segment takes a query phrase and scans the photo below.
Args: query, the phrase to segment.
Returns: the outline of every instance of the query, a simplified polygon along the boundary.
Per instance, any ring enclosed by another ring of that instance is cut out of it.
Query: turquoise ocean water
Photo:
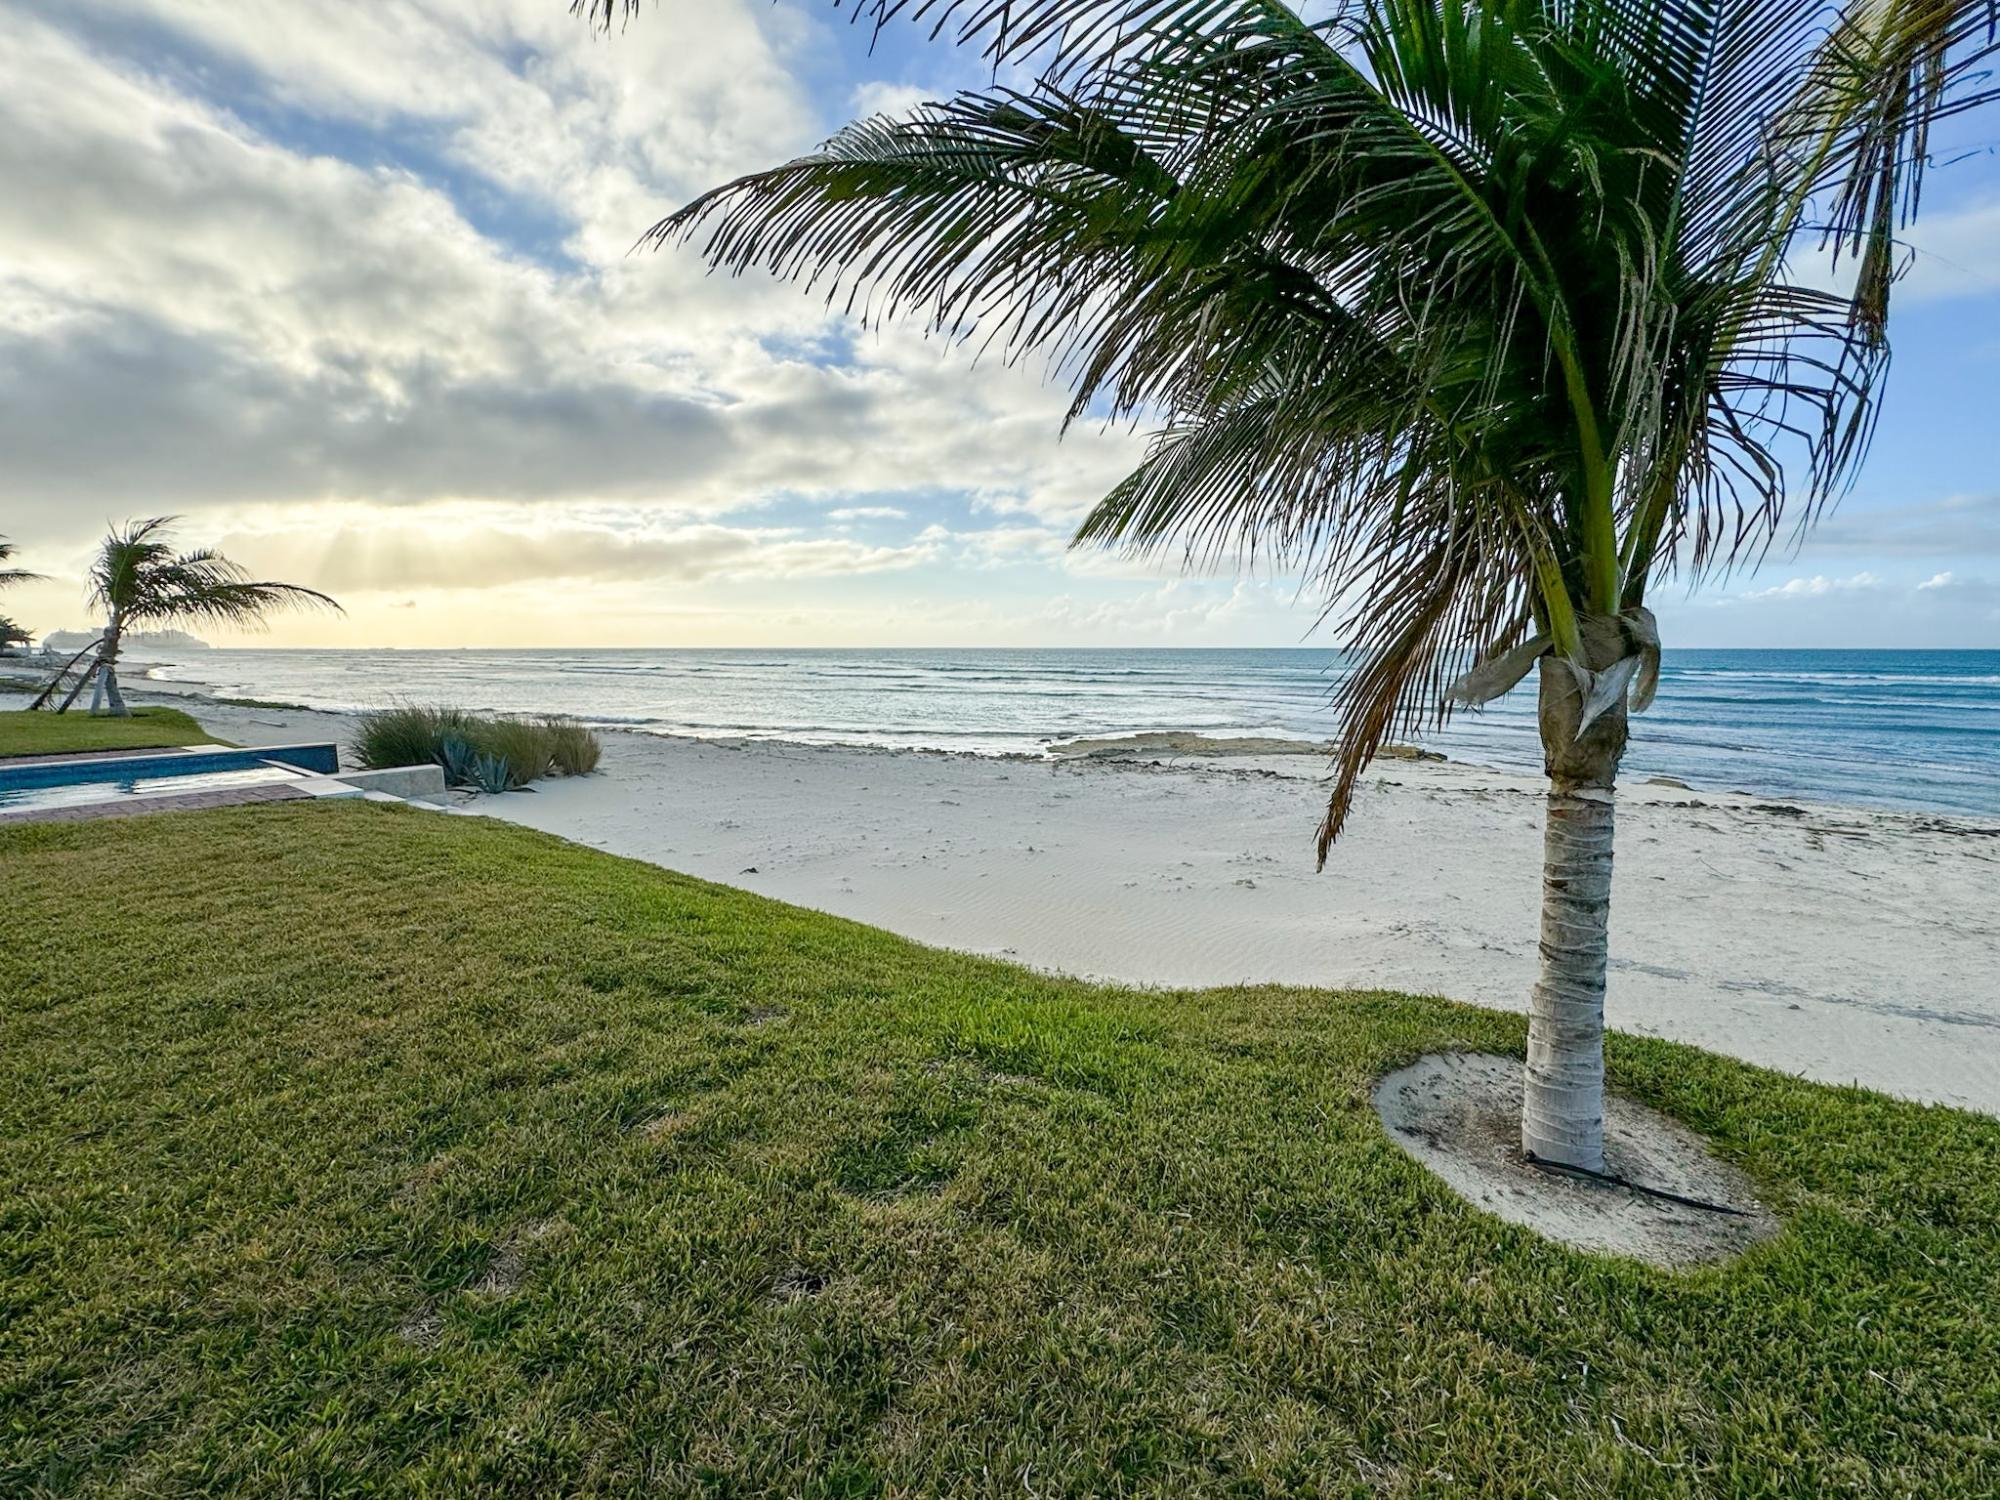
[[[238,650],[174,653],[157,675],[223,693],[355,710],[404,698],[488,710],[564,712],[594,723],[705,737],[745,736],[984,753],[1036,752],[1055,740],[1158,730],[1326,739],[1335,726],[1326,701],[1347,668],[1339,651],[1301,648],[1172,650],[560,650],[424,651]],[[1658,703],[1636,723],[1626,775],[1674,775],[1698,787],[1979,815],[2000,815],[2000,652],[1681,650],[1667,653]],[[1531,688],[1525,688],[1426,741],[1454,758],[1507,767],[1538,766]]]

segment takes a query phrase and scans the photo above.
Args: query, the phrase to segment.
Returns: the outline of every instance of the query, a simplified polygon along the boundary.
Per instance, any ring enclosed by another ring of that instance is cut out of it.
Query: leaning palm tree
[[[124,632],[136,626],[210,622],[240,626],[260,624],[268,612],[286,606],[340,607],[328,596],[305,586],[249,579],[244,568],[209,548],[177,553],[168,539],[176,517],[158,517],[129,523],[108,535],[88,573],[90,604],[106,612],[107,624],[98,650],[96,666],[111,716],[130,716],[115,674]]]
[[[1273,561],[1311,580],[1359,660],[1339,689],[1340,771],[1316,841],[1322,864],[1372,756],[1391,735],[1424,730],[1536,673],[1547,795],[1540,976],[1532,991],[1521,1143],[1531,1159],[1601,1172],[1604,1002],[1615,780],[1633,712],[1652,699],[1661,650],[1648,598],[1659,578],[1724,570],[1812,520],[1850,482],[1871,430],[1900,225],[1916,210],[1931,125],[1983,100],[1994,44],[1992,0],[1346,0],[1312,23],[1276,0],[853,0],[848,9],[884,25],[900,12],[983,47],[996,69],[992,88],[850,126],[814,154],[714,189],[653,228],[653,245],[695,238],[714,267],[795,277],[869,317],[899,313],[1014,356],[1040,354],[1075,393],[1072,408],[1155,427],[1147,456],[1083,521],[1079,542]],[[1839,291],[1790,269],[1809,250],[1833,267]],[[601,23],[637,0],[580,0]]]

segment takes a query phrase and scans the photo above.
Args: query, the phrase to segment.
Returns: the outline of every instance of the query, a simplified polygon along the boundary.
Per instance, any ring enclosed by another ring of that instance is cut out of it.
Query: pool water
[[[161,774],[141,774],[137,765],[129,776],[104,776],[105,764],[99,761],[91,768],[97,780],[50,785],[0,786],[0,814],[59,808],[111,801],[148,798],[282,783],[300,779],[303,773],[291,767],[261,764],[232,769]]]
[[[246,749],[203,747],[126,755],[65,757],[22,764],[0,759],[0,790],[73,784],[115,782],[129,776],[164,778],[257,768],[276,763],[322,774],[332,774],[338,769],[337,750],[332,744],[303,744]]]

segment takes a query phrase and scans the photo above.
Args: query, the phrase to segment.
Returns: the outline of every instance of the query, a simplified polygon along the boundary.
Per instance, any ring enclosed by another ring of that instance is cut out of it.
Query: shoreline
[[[740,747],[770,746],[857,755],[937,757],[941,759],[1040,765],[1081,762],[1146,767],[1227,767],[1259,761],[1258,774],[1279,774],[1331,785],[1331,770],[1309,772],[1294,763],[1337,753],[1333,742],[1260,735],[1211,736],[1202,731],[1142,731],[1047,740],[1039,751],[968,749],[790,737],[777,733],[703,733],[611,718],[569,715],[598,733],[672,742]],[[1715,800],[1721,806],[1749,806],[1796,814],[1850,815],[1906,822],[1921,828],[2000,839],[2000,818],[1943,808],[1845,802],[1835,799],[1696,784],[1668,775],[1628,776],[1617,784],[1621,803],[1640,789],[1655,789]],[[126,688],[127,698],[138,703],[149,697],[203,705],[218,713],[254,712],[296,714],[340,725],[345,736],[365,711],[215,695],[199,685],[145,676]],[[1381,749],[1367,776],[1371,778],[1410,764],[1436,764],[1528,784],[1539,797],[1543,778],[1528,769],[1452,755],[1414,744],[1390,743]],[[492,710],[534,716],[539,710]],[[140,672],[161,664],[133,663]]]
[[[563,712],[595,728],[640,730],[703,739],[745,738],[998,756],[1173,749],[1173,742],[1283,740],[1290,749],[1322,744],[1335,729],[1324,699],[1334,679],[1321,651],[1163,652],[1159,666],[1137,661],[1145,653],[888,651],[769,652],[573,650],[409,651],[371,658],[349,651],[208,653],[203,660],[145,656],[156,688],[202,697],[222,693],[285,699],[337,713],[403,700],[456,704],[478,712]],[[1946,653],[1883,652],[1879,669],[1850,652],[1688,652],[1664,673],[1659,705],[1636,731],[1621,773],[1626,786],[1660,776],[1697,788],[1807,804],[1868,807],[2000,824],[2000,759],[1982,727],[2000,723],[2000,651],[1965,650],[1956,666],[1931,659]],[[1543,765],[1529,705],[1517,694],[1417,739],[1418,746],[1462,762],[1539,777]]]
[[[1318,875],[1309,848],[1326,772],[1304,755],[1008,757],[755,739],[706,739],[613,728],[599,774],[459,805],[604,850],[888,929],[916,940],[1087,978],[1179,989],[1256,984],[1396,989],[1521,1011],[1535,970],[1542,794],[1540,778],[1456,761],[1380,760],[1364,780],[1351,829]],[[1808,1078],[2000,1114],[2000,916],[1989,895],[2000,882],[2000,831],[1970,819],[1638,783],[1622,786],[1607,1024],[1624,1032],[1688,1042]],[[316,710],[247,708],[148,687],[137,694],[186,705],[222,737],[251,744],[315,737],[349,741],[353,719]]]

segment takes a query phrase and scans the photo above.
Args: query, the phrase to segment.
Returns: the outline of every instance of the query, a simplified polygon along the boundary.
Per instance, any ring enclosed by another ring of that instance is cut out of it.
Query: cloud
[[[1873,590],[1882,587],[1882,580],[1872,573],[1862,572],[1845,578],[1830,578],[1823,575],[1808,577],[1794,577],[1779,585],[1742,593],[1736,597],[1750,601],[1809,599],[1831,595]]]
[[[1815,554],[1832,552],[1878,556],[1893,555],[1923,557],[2000,556],[2000,493],[1954,495],[1931,501],[1890,508],[1859,509],[1846,507],[1817,525],[1807,546]]]
[[[1844,576],[1800,575],[1771,587],[1657,602],[1664,640],[1673,647],[1904,648],[1949,647],[1990,648],[2000,643],[2000,586],[1950,570],[1899,576],[1866,571]]]
[[[910,568],[936,555],[929,545],[868,546],[842,538],[806,537],[784,529],[648,522],[614,525],[575,516],[519,515],[512,525],[495,525],[487,508],[453,506],[398,511],[338,505],[317,513],[309,524],[250,525],[227,531],[218,540],[223,551],[268,576],[308,576],[333,593],[404,592],[412,588],[493,589],[532,583],[696,583],[719,579],[774,580],[871,574]]]
[[[16,535],[72,546],[106,516],[233,505],[613,502],[716,516],[789,496],[833,498],[859,513],[872,493],[1008,493],[1056,514],[1089,502],[1127,463],[1126,440],[1084,433],[1057,447],[1063,399],[1025,371],[985,365],[901,330],[827,344],[827,309],[782,283],[709,278],[693,253],[625,256],[637,229],[697,185],[810,142],[820,125],[786,61],[811,35],[788,9],[721,0],[698,11],[699,45],[668,45],[661,26],[609,45],[542,0],[500,0],[478,7],[413,0],[300,14],[279,4],[95,0],[97,47],[3,1],[11,37],[0,64],[0,416]],[[553,266],[473,224],[466,187],[447,170],[379,158],[334,127],[432,139],[447,162],[547,202],[575,260]],[[248,72],[232,111],[184,84],[199,68],[149,70],[110,44],[132,17]],[[302,150],[294,134],[349,151]]]
[[[909,512],[899,507],[882,505],[839,507],[826,512],[829,519],[838,522],[850,522],[864,520],[884,520],[905,518]]]
[[[967,556],[989,565],[1045,561],[1060,556],[1068,546],[1068,533],[1039,526],[1000,526],[980,530],[957,533],[954,538]]]
[[[1981,578],[1962,576],[1950,570],[1937,573],[1917,586],[1919,592],[1953,604],[1968,606],[2000,605],[2000,583]]]
[[[387,141],[412,141],[508,190],[538,198],[576,218],[580,252],[603,260],[622,255],[634,235],[634,195],[688,194],[816,141],[825,123],[796,76],[798,64],[827,46],[825,26],[801,8],[732,0],[679,3],[668,23],[636,26],[611,39],[593,36],[559,4],[535,0],[484,0],[477,5],[429,0],[373,0],[367,5],[316,7],[307,18],[291,0],[80,0],[98,44],[152,64],[164,41],[190,54],[187,68],[222,77],[237,108],[262,115],[296,114],[379,132]]]
[[[851,95],[851,105],[856,119],[879,114],[902,116],[939,97],[937,91],[914,85],[869,81],[856,88]]]

